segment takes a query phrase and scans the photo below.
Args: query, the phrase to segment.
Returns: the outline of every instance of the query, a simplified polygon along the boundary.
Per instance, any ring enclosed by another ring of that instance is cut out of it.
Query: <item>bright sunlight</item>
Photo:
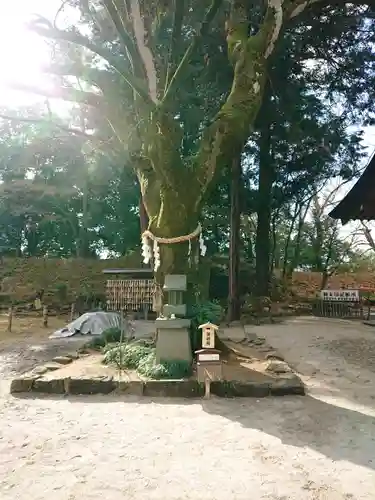
[[[60,0],[17,0],[7,1],[3,0],[0,5],[0,106],[16,107],[31,104],[43,100],[42,97],[10,88],[10,84],[15,83],[26,84],[37,87],[45,87],[48,82],[48,76],[43,74],[42,67],[49,61],[49,50],[44,40],[28,30],[26,24],[34,14],[40,14],[50,18],[56,12]]]

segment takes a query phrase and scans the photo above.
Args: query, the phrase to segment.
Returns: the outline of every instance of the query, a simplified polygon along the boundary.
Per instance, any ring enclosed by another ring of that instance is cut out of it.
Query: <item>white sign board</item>
[[[355,302],[359,302],[360,298],[359,294],[359,290],[351,289],[341,289],[339,290],[322,290],[320,293],[321,299],[327,301]]]
[[[214,354],[199,354],[198,361],[218,361],[220,360],[220,356],[217,352],[217,354],[213,353]]]
[[[204,327],[202,333],[202,348],[214,348],[215,346],[215,331],[213,328],[209,327]]]

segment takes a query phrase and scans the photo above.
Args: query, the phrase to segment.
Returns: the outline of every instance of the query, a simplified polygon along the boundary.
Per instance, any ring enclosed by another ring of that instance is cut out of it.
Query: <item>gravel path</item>
[[[375,488],[375,401],[372,397],[375,375],[371,368],[371,356],[367,356],[359,374],[358,354],[353,357],[353,345],[348,349],[348,339],[357,337],[370,344],[375,340],[375,330],[345,322],[328,322],[301,318],[278,326],[253,327],[298,367],[311,389],[311,396],[241,400],[186,401],[104,397],[74,398],[17,399],[7,394],[7,381],[0,384],[0,500],[97,500],[101,499],[112,500],[255,500],[262,499],[285,500],[373,500]]]

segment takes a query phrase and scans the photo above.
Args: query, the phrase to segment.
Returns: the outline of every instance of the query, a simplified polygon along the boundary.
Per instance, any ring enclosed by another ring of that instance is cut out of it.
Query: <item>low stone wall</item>
[[[160,380],[138,381],[117,381],[109,377],[71,378],[61,378],[43,379],[43,377],[35,377],[25,376],[12,380],[10,392],[13,394],[26,393],[40,394],[73,395],[117,394],[156,397],[169,397],[198,398],[204,396],[204,385],[195,380]],[[296,375],[286,378],[280,378],[271,383],[255,382],[218,381],[211,383],[211,394],[216,396],[229,398],[240,397],[253,397],[258,398],[270,396],[299,395],[305,395],[304,385]]]
[[[59,369],[73,362],[79,355],[56,356],[52,361],[34,369],[29,373],[12,380],[10,390],[12,394],[32,393],[37,394],[74,395],[115,394],[144,396],[149,397],[171,397],[194,398],[203,397],[205,392],[204,385],[193,378],[184,380],[122,380],[117,377],[97,375],[69,376],[59,373]],[[253,397],[258,398],[270,396],[297,395],[305,395],[304,386],[299,377],[291,372],[278,374],[274,374],[274,378],[269,381],[215,381],[211,383],[211,394],[221,397],[231,398],[236,397]]]

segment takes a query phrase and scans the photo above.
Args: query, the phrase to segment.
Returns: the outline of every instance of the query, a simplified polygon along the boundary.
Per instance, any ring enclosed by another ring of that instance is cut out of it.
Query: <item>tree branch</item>
[[[203,194],[214,177],[219,164],[223,167],[230,163],[232,155],[242,150],[254,124],[262,102],[264,89],[267,78],[267,60],[273,52],[276,43],[280,35],[286,12],[293,6],[294,10],[299,7],[298,12],[292,12],[293,16],[302,12],[308,6],[308,1],[298,0],[294,1],[288,0],[268,0],[266,13],[257,33],[249,37],[248,0],[231,0],[231,10],[227,26],[227,40],[229,57],[234,69],[234,76],[231,91],[212,123],[204,132],[197,160],[198,171],[197,178],[200,186],[200,190]]]
[[[373,251],[374,249],[375,251],[375,242],[373,237],[371,233],[371,231],[364,221],[361,221],[361,224],[363,228],[363,233],[367,242]]]
[[[87,67],[83,65],[74,63],[68,64],[58,64],[52,63],[43,67],[43,72],[50,75],[51,74],[61,77],[72,76],[87,83],[91,86],[98,88],[103,95],[103,101],[106,95],[117,95],[119,90],[119,86],[115,80],[114,82],[114,74],[107,71],[92,67]],[[123,93],[125,89],[121,89]],[[132,92],[130,88],[128,92]],[[116,106],[118,106],[118,102],[116,102]]]
[[[157,79],[156,68],[153,55],[145,40],[146,36],[145,28],[145,24],[142,16],[140,10],[139,0],[131,0],[131,13],[133,21],[133,29],[139,53],[144,66],[145,71],[148,84],[148,95],[152,102],[156,104],[157,102]]]
[[[85,48],[104,59],[121,77],[144,101],[149,106],[154,107],[154,104],[141,82],[138,81],[131,73],[127,71],[117,62],[116,58],[112,56],[111,52],[103,47],[98,46],[85,37],[74,31],[64,31],[56,29],[46,20],[43,18],[37,18],[39,19],[30,24],[30,28],[39,35],[49,39],[63,41],[77,45]]]
[[[117,5],[113,0],[103,0],[106,9],[114,25],[126,51],[134,68],[134,65],[139,66],[137,59],[139,58],[139,54],[137,48],[129,34],[126,29],[125,24]]]
[[[100,138],[92,134],[85,132],[80,129],[71,128],[57,123],[52,120],[45,119],[41,118],[30,118],[0,114],[0,119],[4,120],[13,121],[33,123],[38,124],[38,123],[43,124],[47,124],[52,126],[60,130],[74,135],[81,136],[85,137],[91,140],[98,140],[104,142],[106,142],[104,138]]]
[[[173,27],[170,42],[169,60],[168,61],[166,78],[165,85],[165,92],[171,77],[174,70],[174,66],[176,61],[178,49],[178,44],[180,40],[183,20],[184,14],[185,0],[174,0],[174,10]]]
[[[219,10],[224,0],[212,0],[212,3],[205,16],[198,32],[194,37],[191,43],[187,49],[176,70],[172,76],[163,97],[162,102],[166,102],[177,84],[180,76],[183,72],[185,68],[189,63],[191,57],[197,48],[202,38],[208,33],[209,27]]]
[[[103,99],[101,95],[84,91],[79,91],[70,87],[61,87],[53,89],[44,89],[34,86],[15,82],[9,84],[10,87],[16,90],[27,92],[42,96],[53,99],[61,99],[70,102],[74,102],[84,104],[91,107],[100,108],[103,103]]]
[[[300,14],[308,7],[312,4],[317,3],[323,1],[321,0],[298,0],[296,1],[289,1],[287,4],[286,13],[286,17],[290,19],[294,18]]]

